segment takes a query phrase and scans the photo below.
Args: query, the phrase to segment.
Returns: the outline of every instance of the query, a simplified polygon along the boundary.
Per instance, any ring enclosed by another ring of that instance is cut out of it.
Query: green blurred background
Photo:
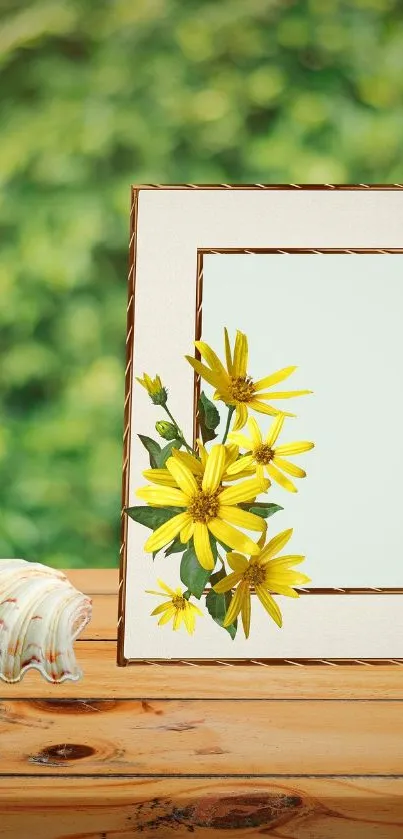
[[[397,182],[403,179],[403,22],[401,0],[307,0],[301,3],[290,0],[113,0],[0,0],[0,240],[0,473],[0,557],[20,556],[61,567],[118,565],[128,221],[131,182]]]

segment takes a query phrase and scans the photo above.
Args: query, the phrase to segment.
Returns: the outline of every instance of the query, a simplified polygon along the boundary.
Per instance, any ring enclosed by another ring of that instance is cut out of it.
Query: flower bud
[[[136,377],[137,381],[146,389],[153,403],[154,404],[163,406],[167,403],[168,394],[167,389],[163,386],[160,378],[157,374],[153,380],[148,374],[143,374],[143,378]]]
[[[172,423],[164,420],[156,421],[155,427],[159,435],[163,438],[169,441],[176,439],[178,439],[178,430],[176,426]]]

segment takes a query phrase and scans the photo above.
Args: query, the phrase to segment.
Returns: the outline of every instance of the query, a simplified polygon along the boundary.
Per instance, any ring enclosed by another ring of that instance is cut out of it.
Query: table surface
[[[134,837],[188,837],[191,833],[204,839],[266,836],[293,839],[400,839],[403,835],[403,671],[397,664],[333,666],[329,665],[252,667],[139,665],[123,668],[116,667],[117,570],[66,571],[72,583],[93,597],[93,619],[74,646],[85,677],[79,683],[47,684],[36,671],[27,673],[20,685],[1,685],[0,722],[0,839],[127,839]]]

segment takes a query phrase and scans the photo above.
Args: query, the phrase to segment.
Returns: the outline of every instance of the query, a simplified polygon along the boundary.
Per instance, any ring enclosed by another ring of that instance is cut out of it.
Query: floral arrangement
[[[204,614],[197,604],[204,596],[207,613],[235,639],[240,615],[245,636],[249,637],[251,614],[251,592],[255,593],[270,617],[281,628],[282,614],[273,594],[298,597],[295,587],[308,583],[310,578],[294,569],[304,560],[304,556],[293,554],[279,555],[292,536],[292,529],[285,530],[267,540],[267,520],[283,507],[275,503],[255,500],[262,493],[268,493],[273,481],[289,493],[298,491],[291,478],[304,478],[307,472],[287,459],[313,448],[314,443],[306,441],[277,444],[286,419],[296,415],[276,409],[268,402],[302,396],[312,391],[275,391],[270,389],[290,376],[296,368],[287,367],[256,381],[248,373],[248,340],[244,333],[237,331],[233,351],[225,328],[225,365],[206,342],[196,340],[195,345],[203,361],[189,356],[185,357],[194,370],[215,389],[213,400],[224,402],[228,411],[222,442],[212,443],[217,439],[220,417],[216,405],[201,391],[198,406],[198,418],[201,437],[192,449],[168,407],[168,392],[158,375],[153,379],[146,374],[137,379],[147,391],[153,403],[164,410],[170,420],[158,420],[155,425],[159,436],[168,442],[164,447],[148,436],[138,435],[149,455],[150,467],[142,473],[149,483],[135,492],[147,504],[126,509],[128,516],[153,530],[143,548],[154,556],[163,548],[165,557],[181,554],[179,574],[183,585],[173,589],[158,579],[159,590],[146,592],[164,598],[150,614],[159,616],[158,624],[163,625],[172,620],[175,631],[183,624],[190,635],[195,631],[196,617]],[[264,436],[250,410],[274,418]],[[258,534],[257,542],[245,534],[244,530]]]

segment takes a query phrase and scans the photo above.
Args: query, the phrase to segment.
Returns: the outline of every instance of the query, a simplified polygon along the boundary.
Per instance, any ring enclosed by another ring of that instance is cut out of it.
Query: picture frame
[[[119,585],[118,664],[168,664],[198,666],[214,664],[219,667],[324,664],[329,666],[355,664],[403,664],[402,628],[403,585],[343,585],[300,588],[301,597],[286,610],[285,646],[272,642],[269,655],[230,652],[230,656],[193,655],[182,645],[177,656],[162,640],[146,646],[151,630],[145,622],[135,624],[141,590],[136,587],[136,571],[144,528],[129,520],[125,510],[134,502],[134,483],[139,486],[139,449],[135,435],[148,432],[153,406],[146,404],[136,379],[144,373],[162,372],[177,385],[183,378],[187,381],[176,400],[181,423],[192,430],[194,442],[198,432],[197,404],[200,391],[200,376],[183,368],[183,350],[191,354],[193,341],[201,337],[206,260],[223,254],[235,256],[316,256],[394,255],[403,264],[403,185],[264,185],[188,185],[146,185],[132,187],[128,289],[122,486],[122,530]],[[177,338],[170,343],[174,331]]]

